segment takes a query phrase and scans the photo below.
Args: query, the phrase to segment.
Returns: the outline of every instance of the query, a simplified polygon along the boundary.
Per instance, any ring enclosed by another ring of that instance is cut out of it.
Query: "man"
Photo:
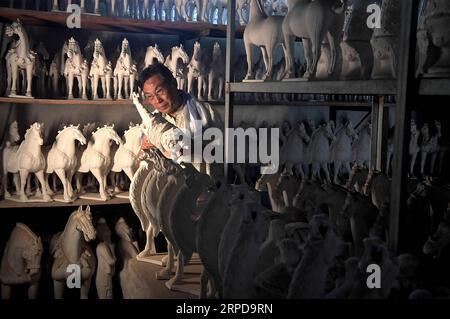
[[[219,116],[211,107],[208,103],[201,103],[185,92],[178,90],[176,80],[169,69],[160,63],[156,63],[149,66],[142,71],[140,78],[140,82],[143,94],[144,104],[150,105],[156,110],[150,118],[151,123],[146,131],[146,139],[148,140],[143,142],[142,148],[147,148],[155,145],[166,157],[170,157],[175,160],[179,160],[182,155],[184,160],[191,156],[186,156],[183,151],[191,153],[193,148],[183,150],[186,140],[184,140],[184,145],[179,139],[180,128],[188,137],[193,138],[195,134],[201,134],[203,130],[209,127],[215,127],[222,129],[223,126]],[[211,166],[201,162],[203,160],[197,156],[193,161],[194,167],[200,172],[217,175],[221,169],[215,166],[214,173],[211,172]]]

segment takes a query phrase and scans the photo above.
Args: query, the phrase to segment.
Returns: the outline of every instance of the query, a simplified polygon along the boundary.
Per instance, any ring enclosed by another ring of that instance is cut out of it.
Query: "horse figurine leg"
[[[68,193],[68,181],[66,177],[66,172],[63,168],[61,169],[55,169],[55,172],[61,181],[63,185],[64,195],[64,200],[67,201],[71,201],[71,198]]]
[[[53,280],[54,286],[54,295],[55,299],[62,299],[64,294],[65,282],[66,281],[61,281]]]
[[[12,288],[10,285],[1,284],[1,295],[2,299],[9,299],[11,298],[11,294]]]
[[[73,99],[73,90],[74,76],[73,72],[70,72],[68,75],[68,99]]]
[[[101,199],[105,201],[108,200],[109,196],[107,194],[105,190],[106,189],[105,182],[105,177],[107,177],[103,175],[100,168],[91,168],[91,171],[94,176],[97,180],[99,184],[99,191]]]
[[[28,289],[28,298],[31,299],[36,299],[37,297],[37,296],[39,285],[38,281],[35,282],[30,284],[30,287]]]
[[[122,91],[123,83],[123,74],[118,74],[117,78],[118,84],[117,98],[119,99],[123,99]]]
[[[35,172],[35,174],[37,177],[39,181],[41,186],[43,199],[46,201],[50,201],[52,200],[47,191],[47,184],[44,178],[44,172],[42,169],[41,171]]]

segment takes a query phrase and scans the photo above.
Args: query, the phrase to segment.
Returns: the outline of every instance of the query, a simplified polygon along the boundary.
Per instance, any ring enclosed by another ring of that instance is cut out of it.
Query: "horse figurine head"
[[[131,51],[128,40],[125,37],[122,42],[121,50],[121,54],[122,56],[131,55]]]
[[[181,59],[184,64],[190,63],[189,62],[189,57],[184,48],[182,44],[179,45],[181,46],[176,46],[172,47],[171,52],[171,54],[172,60],[178,61],[176,60]]]
[[[71,59],[76,55],[80,53],[80,50],[78,42],[72,37],[71,37],[68,42],[66,53],[69,59]]]
[[[216,57],[221,56],[222,54],[222,52],[220,46],[218,42],[214,42],[216,43],[213,46],[213,58]]]
[[[155,61],[159,62],[160,63],[164,63],[164,59],[163,55],[159,49],[158,45],[156,43],[155,46],[151,46],[147,47],[145,58],[145,67],[146,67],[151,64],[155,63]]]
[[[114,141],[117,145],[121,145],[122,141],[120,137],[114,129],[114,125],[110,126],[104,125],[103,127],[99,127],[92,135],[95,141],[96,140],[103,138],[103,140],[110,140]]]
[[[75,126],[73,125],[69,125],[71,126],[64,126],[64,127],[60,132],[59,130],[56,137],[56,141],[65,139],[66,140],[78,140],[82,146],[86,144],[86,139],[83,135],[81,131],[79,129],[79,125]]]
[[[0,281],[2,284],[2,298],[7,300],[10,296],[10,285],[30,283],[29,294],[29,298],[36,298],[37,286],[41,271],[41,259],[43,251],[43,247],[41,239],[32,232],[25,224],[17,223],[10,236],[3,254],[0,272]]]
[[[43,144],[43,136],[42,138],[43,130],[43,124],[35,122],[26,130],[25,136],[25,140],[29,141],[32,140],[36,140],[38,144],[42,146]]]
[[[15,34],[19,34],[24,33],[24,29],[21,23],[20,19],[18,19],[15,21],[11,24],[12,25],[6,26],[5,33],[7,36],[11,37]]]
[[[97,38],[94,43],[94,48],[93,57],[94,59],[98,59],[98,58],[103,56],[104,58],[105,54],[104,49],[102,44],[100,40]]]
[[[66,227],[73,227],[77,231],[81,233],[85,241],[88,242],[96,238],[96,231],[92,223],[92,217],[89,204],[84,211],[82,206],[79,207],[77,211],[75,211],[71,214],[67,223]]]

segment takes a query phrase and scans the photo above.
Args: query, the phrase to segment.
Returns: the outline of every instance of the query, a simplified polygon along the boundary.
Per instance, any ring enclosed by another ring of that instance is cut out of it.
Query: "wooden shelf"
[[[270,93],[296,93],[319,94],[349,94],[372,95],[396,95],[397,81],[395,80],[377,80],[355,81],[311,81],[293,80],[291,81],[278,81],[256,82],[237,82],[229,83],[229,87],[225,87],[231,92],[247,92]]]
[[[89,205],[93,206],[100,205],[112,205],[125,204],[129,204],[129,199],[119,198],[113,198],[108,201],[99,201],[82,199],[78,199],[71,203],[57,202],[58,201],[48,202],[38,202],[34,203],[30,202],[17,202],[9,200],[0,200],[0,209],[19,208],[47,207],[63,207],[72,206]]]
[[[204,36],[217,37],[226,37],[226,26],[222,25],[217,25],[201,22],[181,22],[142,20],[103,16],[89,14],[82,14],[81,19],[81,29],[89,30],[121,32],[140,33],[149,33],[179,35],[181,34],[188,38],[192,38]],[[39,11],[8,8],[1,7],[0,10],[0,21],[10,23],[18,18],[26,25],[32,25],[67,28],[66,21],[70,13],[62,12]],[[239,25],[236,29],[236,37],[241,39],[245,28]]]
[[[125,100],[94,100],[72,99],[41,99],[33,98],[35,99],[23,98],[18,98],[0,97],[0,103],[23,104],[49,105],[120,105],[127,106],[127,105],[131,106],[133,105],[131,100],[123,99]]]
[[[420,81],[419,92],[420,95],[450,95],[450,79],[421,79]]]

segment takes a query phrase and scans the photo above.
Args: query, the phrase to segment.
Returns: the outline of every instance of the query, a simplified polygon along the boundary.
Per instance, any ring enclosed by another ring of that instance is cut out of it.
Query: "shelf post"
[[[372,104],[372,128],[371,137],[372,135],[371,144],[371,163],[370,168],[386,173],[387,145],[387,135],[389,119],[389,111],[388,107],[385,107],[384,96],[374,96]]]
[[[418,89],[417,81],[415,81],[415,63],[414,54],[416,47],[416,40],[418,1],[414,0],[402,0],[401,23],[400,37],[397,82],[397,101],[395,118],[394,150],[391,189],[390,211],[389,224],[389,248],[395,253],[401,252],[403,243],[401,239],[404,216],[406,205],[407,168],[409,139],[410,133],[410,121],[411,115],[409,110],[417,95]]]
[[[229,137],[227,133],[227,129],[233,127],[233,115],[234,93],[230,91],[230,84],[233,80],[233,73],[234,59],[233,54],[235,42],[235,4],[236,0],[228,0],[227,21],[226,53],[225,94],[225,108],[224,131],[225,136],[224,139],[224,175],[227,180],[230,178],[229,174],[230,164],[228,161],[229,147],[234,145],[229,141]]]

